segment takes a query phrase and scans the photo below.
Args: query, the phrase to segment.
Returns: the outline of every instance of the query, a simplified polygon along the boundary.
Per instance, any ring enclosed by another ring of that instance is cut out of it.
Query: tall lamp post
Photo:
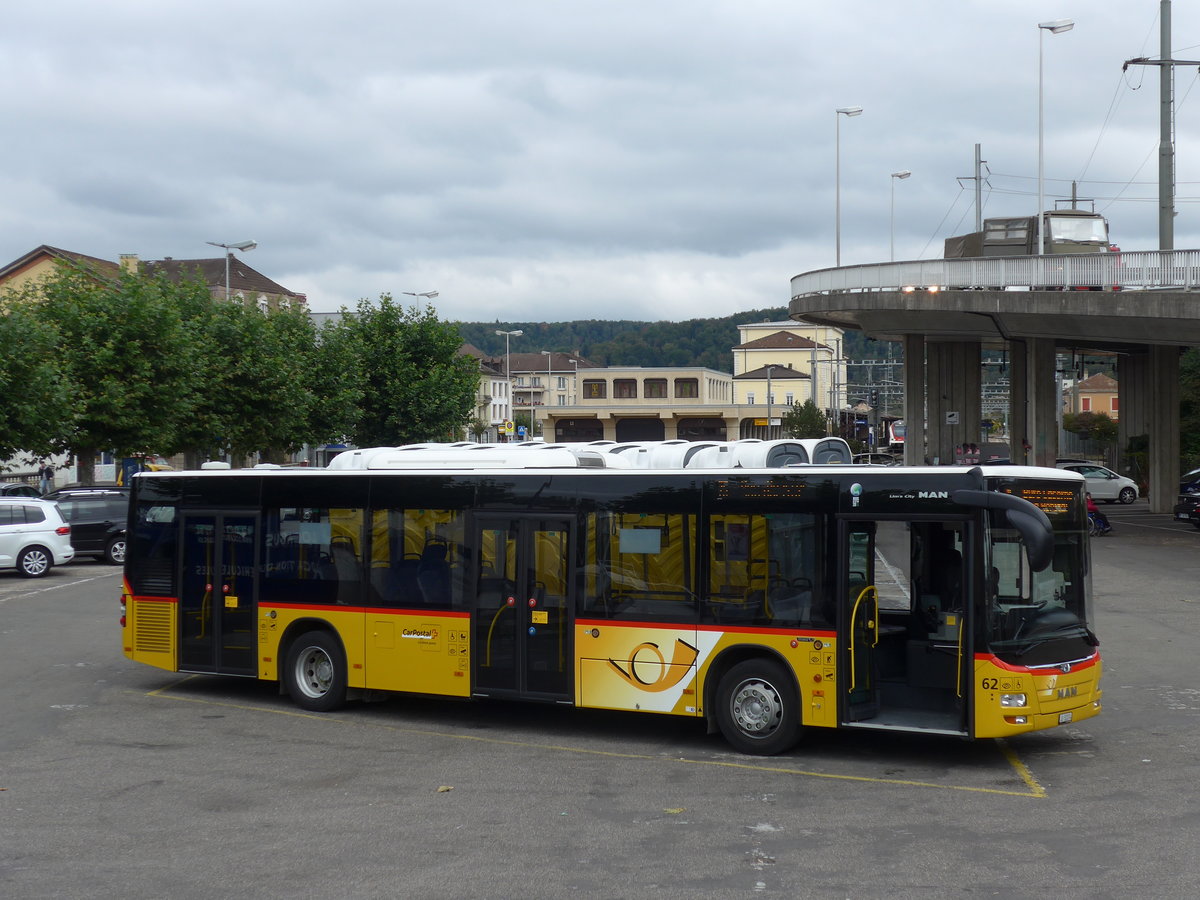
[[[506,337],[506,355],[505,370],[508,393],[509,414],[507,418],[515,419],[515,407],[512,382],[510,360],[510,341],[511,337],[518,337],[523,335],[523,330],[517,330],[508,331],[495,330],[495,335]]]
[[[841,227],[840,187],[840,117],[844,115],[850,117],[861,115],[863,111],[862,107],[855,106],[835,109],[835,230],[836,252],[835,258],[836,266],[840,267]]]
[[[432,299],[439,296],[439,292],[436,289],[431,291],[421,292],[409,292],[407,291],[401,292],[405,295],[428,299]]]
[[[895,262],[894,243],[894,221],[895,199],[895,185],[897,180],[903,180],[909,178],[912,173],[908,170],[902,170],[900,171],[891,173],[891,203],[890,226],[890,261]]]
[[[206,242],[210,245],[221,247],[226,249],[225,268],[225,299],[228,300],[230,296],[230,262],[232,258],[232,250],[237,250],[245,252],[254,249],[257,245],[256,241],[252,240],[248,240],[234,243]]]
[[[1044,254],[1044,210],[1045,206],[1044,191],[1044,120],[1043,97],[1043,56],[1044,36],[1047,31],[1053,34],[1059,34],[1070,30],[1075,26],[1072,19],[1060,19],[1039,24],[1038,116],[1038,206],[1036,211],[1035,256]]]

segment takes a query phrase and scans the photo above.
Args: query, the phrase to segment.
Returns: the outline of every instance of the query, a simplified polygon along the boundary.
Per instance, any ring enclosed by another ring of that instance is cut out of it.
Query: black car
[[[0,496],[9,497],[21,497],[40,498],[42,493],[33,485],[22,482],[0,482]]]
[[[1189,521],[1200,530],[1200,469],[1196,469],[1182,475],[1176,504],[1173,509],[1174,520],[1182,521]]]
[[[123,565],[126,548],[126,533],[129,499],[129,488],[115,485],[77,485],[60,488],[46,495],[44,499],[56,501],[64,518],[71,525],[71,541],[77,556],[90,556],[101,558],[114,565]]]

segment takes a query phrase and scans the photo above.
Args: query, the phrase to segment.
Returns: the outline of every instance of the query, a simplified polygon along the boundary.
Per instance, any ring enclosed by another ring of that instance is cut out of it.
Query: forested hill
[[[738,324],[789,321],[786,307],[744,312],[721,318],[696,319],[679,322],[656,322],[589,320],[550,323],[524,322],[459,323],[458,328],[463,339],[490,356],[499,357],[505,353],[505,338],[494,333],[498,331],[522,330],[525,334],[511,339],[511,352],[531,353],[545,350],[575,353],[598,365],[682,366],[697,365],[731,373],[733,365],[731,349],[739,343]],[[844,352],[848,358],[881,358],[886,356],[886,343],[865,340],[860,332],[847,332]]]

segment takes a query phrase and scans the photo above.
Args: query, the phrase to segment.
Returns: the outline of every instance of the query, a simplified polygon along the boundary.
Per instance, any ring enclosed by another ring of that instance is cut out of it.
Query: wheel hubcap
[[[768,736],[778,728],[782,717],[782,703],[778,693],[771,685],[760,680],[745,681],[735,690],[731,698],[731,712],[734,721],[742,732],[751,737],[759,738]]]
[[[318,648],[310,648],[301,654],[297,662],[297,682],[309,697],[317,698],[326,694],[329,690],[332,683],[334,667],[331,659],[324,651]]]

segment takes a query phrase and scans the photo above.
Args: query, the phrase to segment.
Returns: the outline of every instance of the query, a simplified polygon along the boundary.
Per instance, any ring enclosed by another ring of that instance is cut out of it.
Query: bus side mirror
[[[1028,501],[1010,494],[965,489],[952,492],[951,498],[960,505],[973,507],[1004,510],[1008,522],[1020,535],[1025,545],[1027,557],[1032,571],[1039,572],[1045,570],[1053,560],[1054,548],[1053,526],[1043,510]]]

